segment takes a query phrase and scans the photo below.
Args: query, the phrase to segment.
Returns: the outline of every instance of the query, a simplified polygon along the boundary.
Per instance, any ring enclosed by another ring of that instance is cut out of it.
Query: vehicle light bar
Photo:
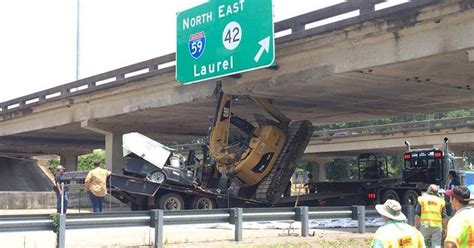
[[[377,198],[377,194],[375,193],[368,193],[367,197],[369,198],[367,199],[376,199]]]
[[[412,154],[410,153],[405,153],[404,155],[404,159],[407,160],[411,159],[412,158]]]

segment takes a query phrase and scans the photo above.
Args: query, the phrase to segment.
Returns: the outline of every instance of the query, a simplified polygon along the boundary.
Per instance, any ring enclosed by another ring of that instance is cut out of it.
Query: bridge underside
[[[474,11],[455,0],[421,10],[356,24],[347,28],[278,43],[276,63],[279,69],[264,69],[222,79],[222,86],[225,91],[240,96],[234,103],[233,113],[252,121],[254,113],[262,113],[246,95],[270,98],[279,109],[293,120],[309,119],[315,125],[382,118],[415,114],[474,108],[474,41]],[[186,86],[179,85],[174,79],[174,73],[168,72],[123,86],[63,99],[14,113],[0,118],[0,153],[48,154],[52,151],[75,149],[80,153],[105,146],[104,133],[91,131],[95,129],[117,134],[137,131],[164,143],[187,140],[208,135],[209,117],[216,111],[212,94],[217,81],[209,81]]]
[[[279,109],[293,120],[309,119],[316,125],[323,124],[356,121],[405,115],[474,108],[474,95],[471,89],[474,79],[474,63],[469,62],[466,52],[460,51],[422,59],[372,68],[359,71],[338,74],[312,79],[315,75],[324,74],[327,68],[316,68],[288,76],[288,81],[274,86],[270,81],[253,85],[251,89],[235,90],[239,94],[248,91],[233,102],[233,112],[253,122],[255,113],[264,114],[247,95],[270,98]],[[190,102],[157,108],[149,108],[107,118],[97,118],[92,121],[108,130],[123,132],[137,131],[148,135],[162,142],[183,141],[206,136],[209,125],[209,119],[215,111],[215,104],[212,96]],[[104,148],[103,135],[81,128],[80,122],[57,127],[42,129],[0,138],[0,151],[6,152],[23,151],[27,153],[49,153],[57,148],[66,149],[86,149]],[[208,95],[212,95],[213,81],[204,84],[209,90]]]

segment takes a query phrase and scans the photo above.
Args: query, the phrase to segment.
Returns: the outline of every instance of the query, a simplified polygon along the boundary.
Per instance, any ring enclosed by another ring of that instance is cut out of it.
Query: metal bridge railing
[[[178,225],[228,223],[233,224],[235,232],[234,241],[241,241],[243,238],[242,231],[244,222],[273,221],[297,221],[301,222],[301,236],[306,237],[309,235],[309,220],[314,219],[328,219],[351,218],[358,221],[358,227],[359,233],[365,233],[365,218],[378,216],[377,212],[372,208],[368,209],[364,206],[355,206],[351,207],[307,207],[285,208],[254,208],[244,209],[240,208],[205,210],[193,210],[171,211],[156,210],[135,212],[96,213],[60,215],[59,220],[59,228],[58,232],[60,248],[65,247],[66,229],[80,229],[118,227],[147,226],[155,228],[154,234],[155,238],[154,247],[163,247],[163,227],[167,225]],[[0,232],[39,231],[53,231],[53,222],[49,215],[18,215],[14,216],[0,216]],[[413,206],[409,206],[406,210],[409,218],[409,223],[414,224]]]
[[[348,0],[345,2],[275,23],[275,33],[288,33],[276,39],[276,44],[280,44],[334,31],[360,23],[371,21],[396,15],[400,13],[416,13],[417,10],[429,5],[440,2],[440,0],[418,0],[400,4],[386,9],[375,11],[375,5],[384,2],[384,0]],[[168,73],[175,72],[175,53],[174,53],[134,64],[69,83],[0,103],[0,115],[4,119],[15,118],[14,112],[27,109],[49,102],[68,99],[68,98],[93,92],[104,90]],[[357,10],[359,10],[359,15],[312,28],[307,28],[310,24]]]
[[[474,127],[474,116],[470,116],[468,117],[445,119],[400,123],[381,125],[370,126],[350,128],[319,131],[315,131],[313,134],[313,139],[323,139],[344,138],[352,136],[380,135],[395,133],[401,133],[413,131],[430,131],[451,128],[470,127]]]

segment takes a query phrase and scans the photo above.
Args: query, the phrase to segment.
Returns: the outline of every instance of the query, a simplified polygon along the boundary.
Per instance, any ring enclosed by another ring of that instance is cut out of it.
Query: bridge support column
[[[125,159],[123,158],[122,141],[122,135],[126,132],[121,131],[113,130],[115,131],[109,130],[104,130],[104,128],[101,128],[99,124],[88,121],[84,121],[81,123],[81,127],[86,129],[92,131],[103,134],[105,137],[105,168],[113,173],[118,174],[122,174],[122,170],[125,165]]]
[[[60,155],[60,164],[64,166],[67,172],[68,171],[77,171],[78,169],[78,153],[72,152],[61,152]]]
[[[122,141],[122,137],[123,133],[110,133],[105,135],[105,154],[106,152],[105,164],[105,168],[113,172],[113,173],[121,175],[123,169],[125,165],[125,159],[123,158]]]
[[[313,169],[314,175],[318,180],[319,181],[325,181],[326,179],[326,164],[332,161],[332,159],[330,158],[318,158],[314,161],[316,162]]]

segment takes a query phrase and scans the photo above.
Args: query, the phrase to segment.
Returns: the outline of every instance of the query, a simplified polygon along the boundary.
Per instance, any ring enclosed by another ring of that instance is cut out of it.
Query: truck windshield
[[[442,159],[441,155],[440,157],[435,158],[435,151],[434,150],[430,151],[416,151],[408,153],[412,155],[410,159],[405,159],[405,167],[408,168],[437,168],[440,166]]]

